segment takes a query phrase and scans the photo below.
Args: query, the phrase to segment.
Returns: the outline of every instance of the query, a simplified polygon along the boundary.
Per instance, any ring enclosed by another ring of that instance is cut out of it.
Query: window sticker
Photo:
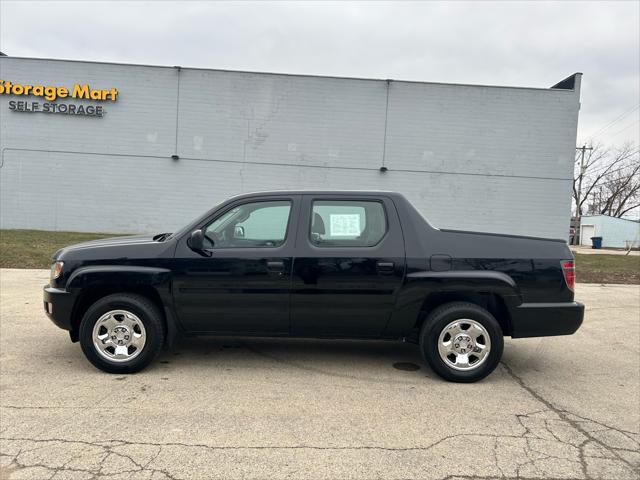
[[[359,236],[361,232],[360,223],[360,214],[330,214],[330,237],[355,237]]]

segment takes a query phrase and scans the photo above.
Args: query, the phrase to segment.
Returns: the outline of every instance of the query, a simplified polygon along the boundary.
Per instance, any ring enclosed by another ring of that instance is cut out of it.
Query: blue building
[[[602,246],[613,248],[626,248],[632,246],[637,248],[640,244],[640,222],[633,220],[613,217],[605,215],[593,215],[591,216],[582,216],[580,224],[580,243],[583,245],[591,245],[591,237],[597,236],[602,237]]]

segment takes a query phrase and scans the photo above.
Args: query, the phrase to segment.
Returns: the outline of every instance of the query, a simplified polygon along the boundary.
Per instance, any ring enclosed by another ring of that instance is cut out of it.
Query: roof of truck
[[[387,195],[395,195],[400,196],[400,192],[380,190],[276,190],[274,191],[264,191],[248,192],[236,195],[232,198],[240,197],[262,195],[323,195],[327,194],[332,195],[378,195],[382,194]]]

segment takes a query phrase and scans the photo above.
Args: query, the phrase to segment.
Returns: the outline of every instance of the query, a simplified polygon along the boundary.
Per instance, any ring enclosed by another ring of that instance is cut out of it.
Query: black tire
[[[165,338],[165,330],[161,311],[152,301],[141,295],[126,293],[119,293],[106,296],[98,300],[90,306],[84,315],[80,325],[79,338],[83,352],[88,360],[96,367],[106,372],[118,374],[139,372],[153,361],[159,353]],[[94,344],[93,333],[94,327],[100,318],[107,313],[116,310],[122,310],[133,313],[144,326],[145,338],[144,345],[132,360],[113,361],[105,357]]]
[[[479,306],[468,302],[453,302],[442,305],[431,312],[424,321],[420,334],[420,347],[424,359],[437,374],[448,381],[466,383],[474,382],[482,379],[491,373],[497,366],[502,356],[504,345],[502,328],[490,312]],[[453,322],[462,319],[470,319],[480,324],[488,333],[490,341],[490,350],[482,362],[468,370],[458,370],[447,364],[440,354],[438,348],[439,337],[445,328]]]

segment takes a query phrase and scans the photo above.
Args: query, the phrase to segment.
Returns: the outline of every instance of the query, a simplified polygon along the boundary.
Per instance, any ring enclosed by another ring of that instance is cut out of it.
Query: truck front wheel
[[[504,344],[503,333],[499,324],[492,314],[480,306],[467,302],[452,302],[434,309],[426,318],[420,333],[420,347],[424,358],[433,370],[444,379],[456,382],[475,382],[489,375],[497,366],[501,358]]]
[[[157,356],[163,343],[165,334],[161,314],[157,306],[147,298],[136,294],[123,293],[106,296],[97,301],[86,311],[81,322],[79,336],[82,349],[88,360],[96,367],[109,373],[132,373],[142,370]]]

